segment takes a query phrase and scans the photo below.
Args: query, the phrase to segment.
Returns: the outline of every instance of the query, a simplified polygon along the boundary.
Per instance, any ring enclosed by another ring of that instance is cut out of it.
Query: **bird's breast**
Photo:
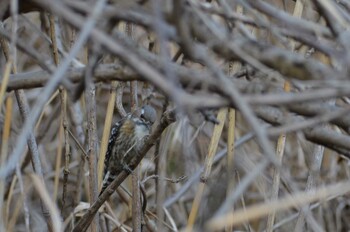
[[[147,135],[149,134],[149,130],[147,126],[143,124],[139,124],[141,125],[138,125],[134,128],[135,132],[135,136],[137,139],[141,139]]]

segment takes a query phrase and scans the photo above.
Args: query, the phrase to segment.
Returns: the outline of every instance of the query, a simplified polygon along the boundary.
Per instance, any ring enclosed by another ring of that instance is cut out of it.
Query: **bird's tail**
[[[109,185],[116,177],[118,175],[115,175],[111,173],[108,171],[107,171],[104,177],[104,179],[102,183],[102,187],[99,195],[100,196]]]

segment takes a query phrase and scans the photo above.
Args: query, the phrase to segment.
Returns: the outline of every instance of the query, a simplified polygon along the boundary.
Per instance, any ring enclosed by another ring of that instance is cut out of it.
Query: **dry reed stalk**
[[[226,196],[229,197],[231,191],[234,189],[235,181],[234,174],[235,176],[234,165],[234,158],[235,136],[236,113],[235,109],[229,107],[228,112],[228,125],[227,152],[227,164],[228,186]],[[228,75],[231,76],[237,72],[238,72],[241,67],[241,65],[237,63],[230,62],[227,64],[228,68]],[[237,6],[237,12],[242,13],[242,9],[243,10],[241,6]],[[232,231],[233,227],[229,227],[224,230],[228,231]],[[234,210],[234,205],[232,205],[232,210]]]
[[[15,226],[18,219],[19,215],[20,214],[23,202],[23,197],[21,196],[15,203],[14,209],[12,215],[13,216],[9,218],[7,222],[7,226],[6,231],[14,231]]]
[[[55,100],[58,95],[59,91],[57,89],[57,92],[56,90],[45,104],[41,113],[40,114],[40,115],[35,125],[34,131],[37,132],[41,123],[42,123],[42,119],[44,118],[45,113],[45,109]]]
[[[208,153],[206,157],[204,173],[202,175],[192,206],[189,217],[188,218],[188,222],[185,230],[188,231],[192,231],[197,215],[203,193],[205,188],[206,182],[210,175],[214,157],[216,153],[219,141],[220,141],[221,136],[226,117],[227,113],[227,110],[228,109],[224,108],[219,110],[217,117],[218,122],[219,120],[219,124],[215,125],[213,132],[208,150]]]
[[[156,211],[158,219],[157,224],[157,230],[164,231],[164,217],[165,213],[164,212],[163,203],[165,198],[167,186],[166,182],[161,179],[166,176],[167,170],[167,158],[169,153],[172,150],[173,138],[177,136],[174,135],[174,127],[170,127],[165,130],[161,136],[161,138],[157,141],[155,155],[157,157],[155,160],[157,163],[156,173],[158,177],[155,188],[156,188]],[[166,106],[162,109],[165,110]]]
[[[0,109],[1,109],[3,102],[4,97],[5,95],[7,86],[11,71],[12,62],[10,61],[8,61],[5,66],[4,72],[2,77],[2,81],[0,87]]]
[[[241,201],[243,211],[244,210],[246,210],[246,205],[244,197],[244,195],[242,194],[240,199]],[[251,225],[247,222],[245,222],[244,225],[245,226],[247,231],[252,231]],[[237,180],[238,184],[240,184],[240,176],[237,170],[236,172]],[[233,226],[232,224],[231,229]]]
[[[271,198],[273,199],[277,199],[278,197],[279,190],[280,186],[280,177],[281,173],[279,172],[282,171],[278,168],[275,168],[274,171],[273,176],[272,191]],[[282,165],[282,160],[283,158],[286,140],[286,134],[282,133],[278,138],[276,150],[277,159]],[[267,229],[266,227],[267,232],[272,232],[275,219],[275,212],[273,212],[268,216],[267,225]],[[291,89],[290,83],[286,81],[284,84],[284,91],[286,92],[290,92],[290,87]]]
[[[8,148],[11,129],[12,114],[13,102],[12,97],[13,96],[9,95],[6,100],[5,103],[6,107],[4,124],[2,136],[0,163],[3,164],[6,162],[8,154]],[[7,207],[4,207],[5,189],[6,183],[4,179],[0,178],[0,230],[4,232],[8,221],[6,219],[8,215]],[[9,201],[10,196],[7,200]]]
[[[35,188],[37,191],[40,197],[48,209],[50,213],[52,216],[52,221],[53,231],[56,232],[61,232],[62,230],[62,221],[57,207],[53,200],[50,197],[50,195],[42,181],[40,177],[34,174],[31,174],[30,176]]]
[[[107,107],[105,120],[104,124],[102,137],[100,147],[99,157],[98,164],[98,173],[99,189],[100,189],[102,182],[102,178],[104,167],[104,162],[107,149],[108,145],[109,137],[110,132],[112,123],[113,115],[116,99],[116,91],[118,86],[118,82],[116,81],[112,81],[111,83],[111,87],[110,94]]]

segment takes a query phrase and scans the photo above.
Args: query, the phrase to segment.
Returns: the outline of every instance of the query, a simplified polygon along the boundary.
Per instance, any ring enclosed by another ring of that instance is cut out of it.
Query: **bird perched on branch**
[[[136,156],[139,149],[142,145],[143,138],[150,134],[152,124],[156,121],[156,112],[154,108],[148,105],[146,105],[132,113],[129,114],[112,126],[110,136],[106,153],[104,165],[104,172],[101,192],[100,195],[117,176],[121,171],[125,170],[131,173],[131,171],[128,165],[134,156]]]

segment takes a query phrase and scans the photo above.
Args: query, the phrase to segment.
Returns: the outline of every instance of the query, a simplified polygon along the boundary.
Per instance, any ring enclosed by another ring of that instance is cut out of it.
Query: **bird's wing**
[[[118,136],[121,125],[123,124],[126,119],[126,117],[116,123],[112,126],[108,143],[108,145],[105,157],[104,164],[104,176],[103,174],[104,178],[106,174],[107,173],[109,161],[112,154],[114,145]]]

